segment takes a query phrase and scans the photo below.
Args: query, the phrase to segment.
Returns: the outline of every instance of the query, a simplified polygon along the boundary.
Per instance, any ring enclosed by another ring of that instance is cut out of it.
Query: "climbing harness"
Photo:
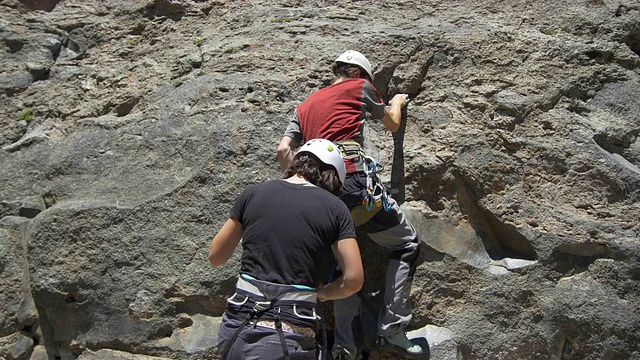
[[[380,178],[378,173],[384,169],[382,165],[377,163],[375,159],[365,154],[360,144],[353,140],[343,140],[336,143],[343,157],[347,170],[347,174],[356,174],[356,176],[362,179],[357,182],[362,185],[358,188],[354,187],[341,195],[341,199],[346,203],[350,210],[352,218],[356,227],[360,226],[366,223],[382,208],[389,212],[392,208],[394,203],[389,196],[393,189],[387,189]]]
[[[336,142],[341,154],[347,169],[347,174],[350,174],[364,171],[363,159],[365,155],[362,149],[360,144],[356,141],[352,140],[345,140]]]
[[[241,323],[221,355],[221,359],[227,359],[230,351],[242,330],[248,323],[253,322],[253,326],[262,326],[275,329],[278,333],[285,360],[290,359],[283,331],[299,334],[308,337],[315,337],[315,323],[318,317],[316,311],[317,294],[315,289],[306,286],[294,285],[284,285],[258,280],[246,274],[241,274],[236,284],[236,292],[227,301],[227,315],[237,320],[241,319]]]

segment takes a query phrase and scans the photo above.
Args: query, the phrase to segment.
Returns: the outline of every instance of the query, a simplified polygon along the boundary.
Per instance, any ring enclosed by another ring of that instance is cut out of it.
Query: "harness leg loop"
[[[281,322],[279,313],[277,313],[275,319],[275,326],[280,338],[281,344],[282,349],[285,360],[290,360],[290,356],[287,348],[286,341],[282,327],[282,323]]]

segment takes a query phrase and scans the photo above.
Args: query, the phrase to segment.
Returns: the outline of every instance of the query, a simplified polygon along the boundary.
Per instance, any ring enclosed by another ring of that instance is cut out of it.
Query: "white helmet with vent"
[[[310,140],[300,147],[296,155],[307,153],[315,155],[323,164],[333,167],[336,171],[341,182],[344,184],[346,176],[346,167],[340,151],[334,143],[325,139],[314,139]]]

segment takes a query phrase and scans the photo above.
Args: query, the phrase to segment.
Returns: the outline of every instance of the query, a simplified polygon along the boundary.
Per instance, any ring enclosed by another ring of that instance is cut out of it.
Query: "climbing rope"
[[[322,333],[322,338],[323,340],[321,354],[321,359],[326,360],[326,356],[328,351],[326,323],[325,320],[323,308],[322,303],[318,297],[318,305],[320,314]],[[326,284],[330,284],[333,280],[338,265],[336,261]]]

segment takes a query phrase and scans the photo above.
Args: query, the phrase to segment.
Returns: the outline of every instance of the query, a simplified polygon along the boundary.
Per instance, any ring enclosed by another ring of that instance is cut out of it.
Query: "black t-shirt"
[[[239,196],[230,212],[230,216],[240,222],[244,228],[242,244],[243,250],[241,265],[241,272],[262,280],[281,284],[300,285],[315,287],[321,282],[326,283],[329,279],[325,278],[333,266],[331,245],[336,241],[347,238],[355,238],[355,228],[348,209],[340,199],[327,191],[309,184],[298,184],[280,180],[272,180],[248,188]]]

